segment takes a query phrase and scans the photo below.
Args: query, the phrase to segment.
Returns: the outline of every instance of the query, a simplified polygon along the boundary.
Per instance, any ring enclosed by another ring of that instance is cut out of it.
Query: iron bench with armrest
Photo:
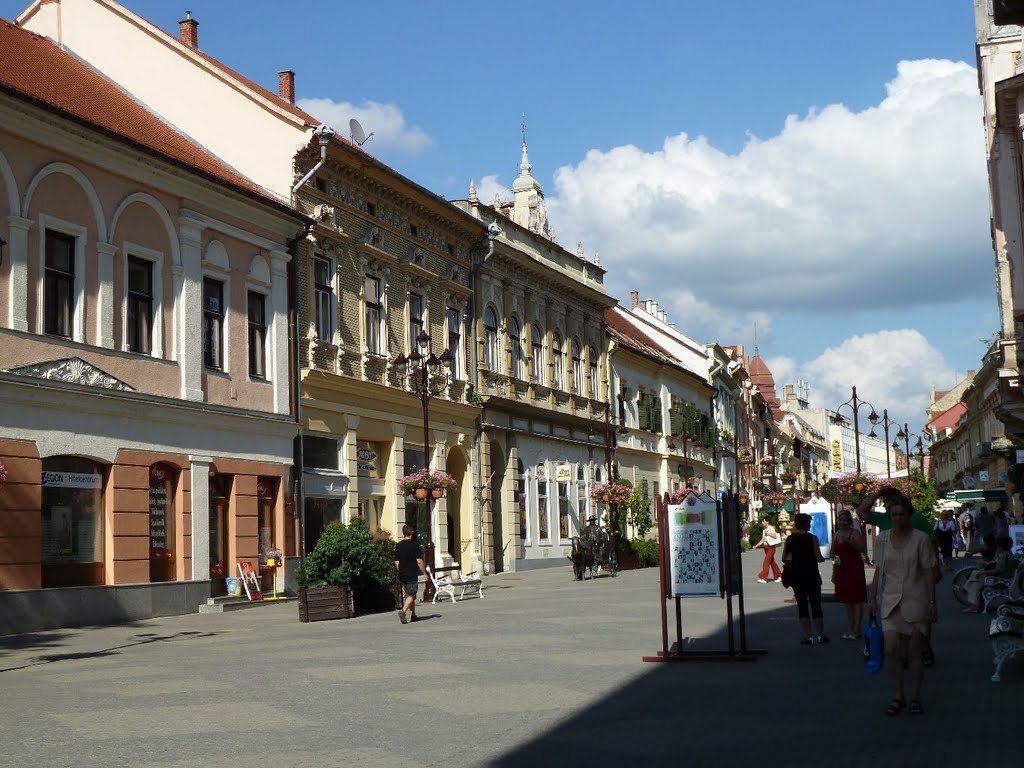
[[[432,602],[436,603],[442,595],[448,595],[452,602],[463,599],[468,595],[475,594],[482,599],[482,580],[475,571],[468,574],[463,573],[458,563],[433,569],[429,566],[425,567],[435,589],[435,593]],[[457,598],[456,590],[461,590]]]

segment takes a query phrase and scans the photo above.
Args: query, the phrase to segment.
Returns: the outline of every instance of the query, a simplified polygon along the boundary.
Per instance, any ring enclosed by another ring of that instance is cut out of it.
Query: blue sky
[[[984,339],[998,327],[979,100],[976,86],[973,0],[861,0],[856,3],[745,0],[620,3],[574,0],[537,4],[382,2],[342,3],[254,0],[124,0],[122,4],[172,33],[188,7],[199,22],[199,48],[274,90],[279,69],[295,69],[299,103],[343,131],[353,115],[375,136],[365,148],[419,183],[451,199],[465,197],[470,178],[488,201],[518,174],[521,114],[526,116],[530,159],[545,192],[558,241],[572,252],[581,240],[589,257],[598,250],[611,293],[626,303],[631,289],[660,302],[681,330],[702,341],[753,344],[755,334],[779,384],[805,379],[817,404],[833,406],[848,398],[850,384],[874,404],[918,425],[929,388],[949,389],[969,368],[979,368]],[[0,15],[12,20],[28,3],[0,0]]]

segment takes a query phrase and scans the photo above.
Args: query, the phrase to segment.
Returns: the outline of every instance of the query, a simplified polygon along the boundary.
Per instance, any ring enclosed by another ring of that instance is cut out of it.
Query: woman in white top
[[[781,579],[781,570],[775,560],[776,549],[782,542],[781,536],[772,524],[770,518],[764,517],[761,521],[763,528],[762,538],[753,548],[764,548],[764,562],[757,579],[758,583],[768,583],[769,570],[773,577],[772,581],[778,583]]]

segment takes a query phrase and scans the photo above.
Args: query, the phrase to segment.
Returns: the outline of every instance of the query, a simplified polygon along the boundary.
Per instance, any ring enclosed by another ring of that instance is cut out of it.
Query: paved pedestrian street
[[[755,663],[646,664],[640,660],[660,648],[657,573],[652,569],[575,584],[567,567],[487,578],[484,599],[418,608],[425,621],[402,627],[394,613],[301,625],[294,602],[220,615],[189,615],[114,627],[72,629],[0,638],[0,693],[2,697],[2,766],[209,766],[348,766],[402,768],[409,766],[573,766],[595,758],[616,765],[934,766],[1018,764],[1020,751],[1014,726],[1024,688],[1024,658],[1007,664],[1002,684],[992,683],[986,618],[960,614],[944,579],[934,644],[939,663],[926,676],[923,716],[884,716],[889,691],[886,678],[863,674],[860,644],[839,640],[844,627],[841,605],[825,604],[831,645],[803,647],[790,590],[753,580],[760,554],[745,554],[749,645],[769,651]],[[684,634],[696,638],[688,648],[724,648],[725,603],[715,598],[684,601]]]

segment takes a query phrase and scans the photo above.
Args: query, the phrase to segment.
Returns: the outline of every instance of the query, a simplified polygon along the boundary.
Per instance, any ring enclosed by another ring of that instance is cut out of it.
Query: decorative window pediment
[[[6,372],[16,375],[39,379],[52,380],[106,389],[124,391],[136,391],[133,387],[103,371],[78,357],[73,357],[10,369]]]

